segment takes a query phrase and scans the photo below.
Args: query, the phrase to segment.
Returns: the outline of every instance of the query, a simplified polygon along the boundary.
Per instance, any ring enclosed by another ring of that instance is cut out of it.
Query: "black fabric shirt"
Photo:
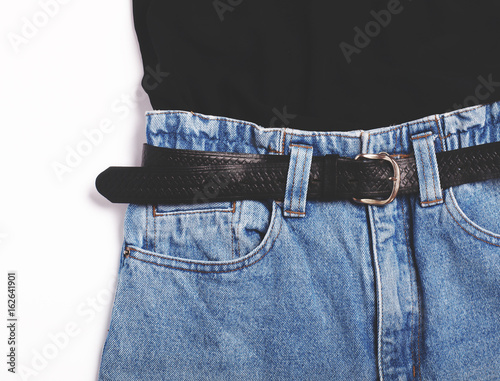
[[[500,100],[500,2],[493,0],[394,0],[386,1],[364,0],[351,1],[259,0],[134,0],[134,20],[144,66],[143,86],[149,96],[154,109],[179,109],[246,120],[268,127],[284,126],[304,130],[345,130],[378,128],[473,105]]]

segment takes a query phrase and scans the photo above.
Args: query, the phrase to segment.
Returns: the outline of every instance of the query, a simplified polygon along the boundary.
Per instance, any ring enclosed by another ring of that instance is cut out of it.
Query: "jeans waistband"
[[[499,141],[500,137],[500,130],[497,126],[500,121],[500,102],[477,106],[442,114],[438,114],[401,124],[369,130],[359,130],[343,132],[329,131],[320,131],[316,132],[296,130],[287,128],[265,128],[249,121],[238,120],[222,116],[215,116],[180,110],[171,110],[153,111],[146,113],[147,123],[147,143],[161,147],[197,150],[264,154],[290,154],[290,144],[305,144],[312,147],[315,155],[337,154],[348,157],[352,157],[360,153],[370,153],[387,152],[392,155],[413,153],[412,137],[420,133],[431,132],[436,136],[435,143],[436,152],[451,150]]]

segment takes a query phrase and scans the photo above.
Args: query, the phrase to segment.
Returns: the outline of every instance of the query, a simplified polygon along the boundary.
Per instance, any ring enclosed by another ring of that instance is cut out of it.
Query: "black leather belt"
[[[193,203],[250,199],[258,200],[267,199],[283,200],[287,179],[289,156],[230,153],[161,148],[144,144],[142,167],[110,167],[99,175],[96,180],[97,191],[113,203],[159,204]],[[414,157],[410,155],[398,158],[383,153],[376,155],[361,155],[356,159],[341,157],[337,155],[313,156],[307,199],[329,201],[353,198],[364,203],[387,204],[397,195],[411,194],[419,191],[417,171]],[[436,154],[442,188],[500,177],[500,141]]]

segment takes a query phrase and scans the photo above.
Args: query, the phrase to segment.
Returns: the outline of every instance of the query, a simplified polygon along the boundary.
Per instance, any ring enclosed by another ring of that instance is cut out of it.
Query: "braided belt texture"
[[[211,201],[229,201],[249,199],[269,199],[282,200],[284,196],[289,162],[289,155],[267,155],[215,152],[162,148],[144,144],[142,167],[109,167],[96,178],[96,189],[110,201],[116,203],[157,204],[195,203]],[[313,200],[329,201],[356,198],[384,198],[391,194],[393,183],[393,169],[390,163],[384,160],[356,160],[335,155],[313,156],[307,198]],[[442,189],[458,185],[500,177],[500,142],[437,153],[437,159]],[[407,156],[395,159],[401,173],[399,195],[419,193],[417,170],[414,156]]]

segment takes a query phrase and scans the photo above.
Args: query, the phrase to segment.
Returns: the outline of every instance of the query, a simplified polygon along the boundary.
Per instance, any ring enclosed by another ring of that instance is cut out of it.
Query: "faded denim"
[[[404,380],[500,380],[500,180],[490,180],[441,190],[434,155],[438,152],[500,141],[500,102],[428,117],[404,124],[366,131],[316,132],[261,127],[250,122],[183,111],[155,111],[147,114],[147,142],[155,146],[183,149],[289,155],[306,168],[311,155],[337,154],[353,158],[356,154],[387,152],[394,156],[416,154],[421,194],[398,197],[386,206],[367,206],[348,201],[322,202],[306,200],[303,175],[291,175],[285,202],[267,201],[210,202],[193,205],[130,205],[127,211],[117,287],[108,336],[103,349],[99,380]],[[212,187],[201,189],[206,201],[218,189],[216,178]],[[288,202],[301,219],[285,211]]]

